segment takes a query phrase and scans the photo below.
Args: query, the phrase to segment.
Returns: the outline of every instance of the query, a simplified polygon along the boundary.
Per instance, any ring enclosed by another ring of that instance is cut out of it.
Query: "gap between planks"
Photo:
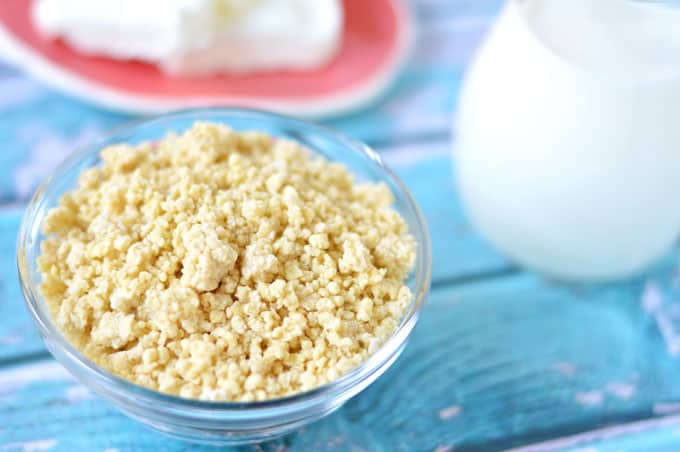
[[[51,354],[46,350],[42,350],[22,355],[14,356],[0,359],[0,370],[3,368],[20,366],[23,365],[29,365],[34,363],[38,361],[50,359],[52,358]]]
[[[388,137],[369,139],[366,140],[366,144],[375,149],[381,154],[387,155],[403,146],[410,145],[440,143],[453,145],[453,131],[446,129],[434,129],[413,133],[409,133]]]

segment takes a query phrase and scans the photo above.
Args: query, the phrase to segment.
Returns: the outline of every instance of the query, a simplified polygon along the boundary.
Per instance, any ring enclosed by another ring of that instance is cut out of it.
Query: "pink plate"
[[[31,0],[0,0],[0,52],[37,78],[57,88],[107,108],[136,113],[155,113],[184,108],[215,106],[243,106],[275,110],[303,116],[320,116],[342,112],[366,103],[380,92],[391,80],[403,59],[410,41],[411,23],[408,10],[400,0],[344,0],[345,22],[341,48],[333,61],[321,69],[310,71],[288,71],[238,75],[225,75],[189,78],[170,78],[152,65],[136,62],[123,62],[105,58],[82,55],[59,41],[50,41],[41,36],[34,28],[30,16]]]

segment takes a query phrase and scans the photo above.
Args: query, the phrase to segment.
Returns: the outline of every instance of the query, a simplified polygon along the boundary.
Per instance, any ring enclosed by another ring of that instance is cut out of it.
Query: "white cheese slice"
[[[80,0],[38,0],[34,5],[33,15],[36,26],[48,37],[61,38],[80,52],[126,60],[139,60],[156,64],[170,73],[182,75],[286,69],[312,69],[327,63],[334,55],[341,39],[343,16],[340,0],[130,0],[102,1]]]

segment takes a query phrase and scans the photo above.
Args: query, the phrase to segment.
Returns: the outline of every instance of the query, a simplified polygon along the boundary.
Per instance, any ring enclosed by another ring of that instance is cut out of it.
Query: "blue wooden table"
[[[517,268],[484,243],[465,220],[454,187],[451,152],[456,143],[450,129],[463,70],[473,50],[499,8],[499,0],[420,0],[415,4],[420,26],[417,46],[409,64],[387,94],[366,110],[325,122],[373,145],[406,182],[423,208],[433,236],[434,266],[433,288],[422,317],[404,354],[387,374],[335,414],[292,435],[254,448],[258,450],[317,450],[378,451],[411,450],[449,451],[513,449],[524,451],[570,450],[611,452],[680,451],[680,280],[675,252],[647,274],[625,283],[596,286],[566,286],[551,282]],[[48,354],[26,312],[15,276],[15,238],[23,206],[33,189],[69,151],[130,117],[102,111],[57,94],[5,66],[0,66],[0,371],[0,451],[58,451],[199,450],[193,446],[165,438],[124,417],[69,376]]]

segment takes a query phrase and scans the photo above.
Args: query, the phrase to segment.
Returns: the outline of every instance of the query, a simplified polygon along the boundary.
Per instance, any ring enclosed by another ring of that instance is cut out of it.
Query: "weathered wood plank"
[[[433,277],[435,281],[443,281],[496,272],[508,268],[509,264],[478,237],[464,219],[454,188],[452,166],[448,143],[444,141],[420,145],[385,149],[384,154],[386,160],[411,188],[427,219],[433,241]],[[0,323],[0,362],[43,351],[43,346],[29,318],[20,293],[15,270],[15,244],[22,211],[19,207],[0,211],[0,289],[5,302],[0,305],[0,318],[9,319]]]
[[[0,204],[27,200],[35,188],[68,154],[114,127],[133,119],[127,116],[112,114],[69,99],[39,86],[35,82],[22,78],[12,77],[0,80],[0,99],[11,91],[14,100],[5,99],[5,105],[0,104],[0,140],[7,152],[0,153]],[[395,144],[404,138],[414,139],[423,136],[446,136],[451,122],[451,113],[460,79],[460,71],[432,64],[406,70],[378,107],[370,108],[356,114],[324,122],[359,139],[373,143]]]
[[[582,288],[554,285],[528,275],[520,275],[434,291],[405,353],[387,374],[334,415],[284,440],[265,446],[273,450],[284,444],[291,450],[318,450],[331,447],[341,450],[432,450],[451,446],[459,450],[497,450],[589,430],[604,425],[653,417],[660,407],[680,401],[680,362],[668,354],[653,320],[646,314],[640,300],[647,284],[644,278],[622,285]],[[180,450],[186,446],[145,431],[67,378],[56,366],[42,364],[0,370],[0,419],[5,419],[0,444],[34,441],[55,441],[53,450],[105,449],[135,450],[145,448]]]
[[[16,267],[16,238],[21,216],[23,210],[19,208],[0,209],[0,320],[0,359],[0,363],[20,357],[44,351],[43,345],[26,309],[18,282]]]
[[[661,452],[668,452],[677,451],[680,445],[680,438],[678,433],[680,428],[680,415],[662,417],[617,425],[552,440],[512,449],[506,452],[545,452],[569,450],[584,452],[644,452],[648,451]]]

